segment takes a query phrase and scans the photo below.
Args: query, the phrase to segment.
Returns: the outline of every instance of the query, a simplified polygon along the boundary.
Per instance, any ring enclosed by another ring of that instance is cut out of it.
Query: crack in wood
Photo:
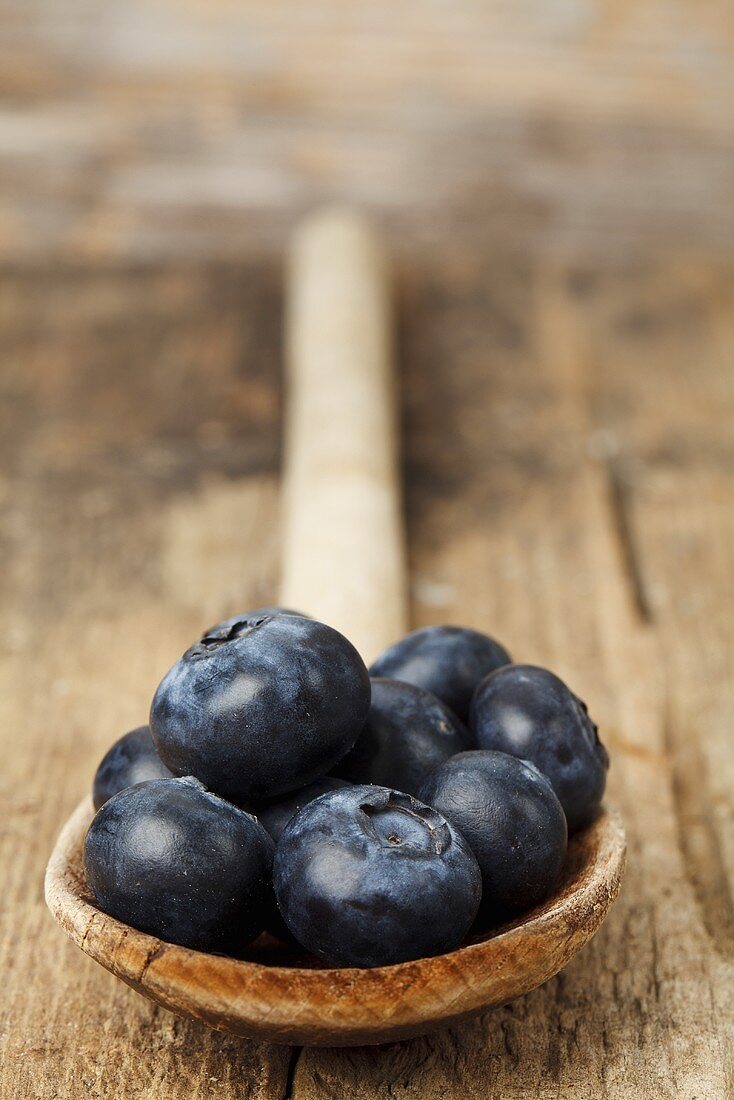
[[[145,976],[151,964],[165,953],[166,947],[164,943],[158,942],[148,953],[145,959],[137,979],[138,983],[142,984]]]
[[[92,927],[99,915],[99,912],[93,912],[88,922],[78,946],[84,951],[87,939]]]
[[[295,1081],[296,1073],[299,1061],[303,1052],[303,1047],[293,1047],[291,1050],[282,1100],[293,1100],[295,1093]]]
[[[654,619],[649,598],[643,578],[639,557],[631,523],[629,500],[630,493],[629,484],[615,461],[608,461],[604,464],[613,530],[617,541],[623,570],[623,574],[631,594],[632,605],[640,622],[644,624],[651,624]]]

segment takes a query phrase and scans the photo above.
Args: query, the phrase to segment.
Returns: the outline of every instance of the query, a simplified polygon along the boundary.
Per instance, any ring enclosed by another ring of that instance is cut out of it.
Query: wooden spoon
[[[86,797],[64,827],[49,862],[45,881],[46,901],[59,925],[85,952],[138,991],[172,1011],[240,1035],[303,1045],[348,1045],[385,1042],[421,1034],[522,995],[557,973],[599,928],[618,892],[625,861],[625,834],[618,814],[606,807],[593,825],[571,839],[562,878],[552,899],[515,922],[442,956],[376,969],[332,969],[263,935],[242,960],[206,954],[169,944],[123,924],[98,909],[84,879],[82,844],[94,810]],[[308,612],[345,631],[368,660],[407,629],[406,594],[390,347],[390,304],[384,259],[369,228],[353,213],[332,210],[308,221],[296,236],[289,276],[288,349],[289,402],[286,435],[282,602]]]

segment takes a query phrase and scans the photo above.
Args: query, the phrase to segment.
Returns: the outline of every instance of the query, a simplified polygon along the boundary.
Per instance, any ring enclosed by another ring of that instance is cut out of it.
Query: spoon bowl
[[[88,797],[76,809],[60,834],[47,868],[45,884],[46,902],[58,924],[82,950],[141,994],[179,1015],[197,1018],[215,1029],[278,1043],[321,1046],[345,1046],[389,1042],[423,1034],[504,1003],[536,988],[563,968],[596,933],[618,893],[625,862],[625,835],[618,813],[606,806],[593,824],[571,838],[558,889],[547,902],[513,922],[480,936],[447,954],[374,969],[329,968],[299,950],[264,935],[239,959],[207,954],[167,943],[124,924],[99,910],[86,883],[82,859],[84,836],[95,812]]]

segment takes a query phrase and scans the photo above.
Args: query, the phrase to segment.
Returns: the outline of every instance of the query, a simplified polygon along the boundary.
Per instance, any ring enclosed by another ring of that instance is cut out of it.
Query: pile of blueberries
[[[589,824],[599,810],[609,760],[585,705],[551,671],[514,663],[504,648],[486,635],[467,628],[436,626],[412,632],[383,653],[368,671],[352,644],[335,629],[306,616],[282,608],[264,608],[226,620],[206,632],[172,667],[155,692],[148,725],[132,731],[113,744],[96,771],[93,793],[97,812],[86,836],[83,862],[98,906],[120,920],[161,939],[203,951],[237,955],[263,931],[303,947],[330,965],[372,967],[438,954],[541,903],[552,892],[564,863],[568,833]]]

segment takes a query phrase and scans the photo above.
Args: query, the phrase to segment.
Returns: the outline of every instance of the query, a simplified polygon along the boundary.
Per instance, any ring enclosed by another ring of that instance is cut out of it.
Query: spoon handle
[[[351,210],[329,209],[308,218],[296,232],[289,258],[286,319],[286,386],[281,603],[314,615],[345,633],[368,662],[407,629],[407,596],[405,548],[400,488],[390,290],[386,260],[376,236],[364,218]]]

